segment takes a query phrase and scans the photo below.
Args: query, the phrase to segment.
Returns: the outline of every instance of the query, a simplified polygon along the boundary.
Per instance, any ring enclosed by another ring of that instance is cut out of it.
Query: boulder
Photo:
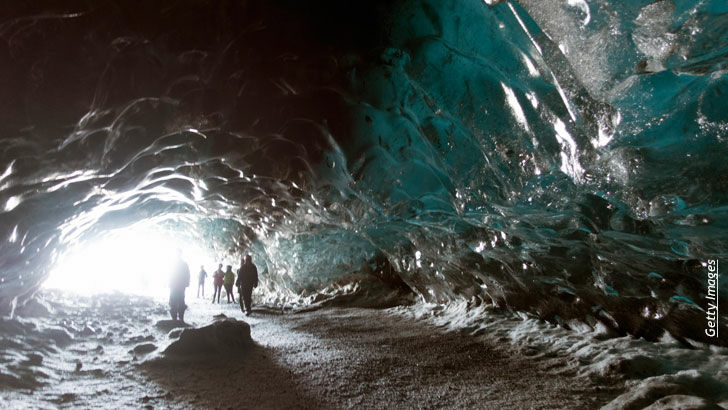
[[[183,330],[178,340],[174,342],[163,352],[165,356],[206,356],[223,355],[228,356],[237,352],[245,351],[253,343],[250,334],[250,326],[245,322],[229,318],[221,320],[200,328],[187,328]]]

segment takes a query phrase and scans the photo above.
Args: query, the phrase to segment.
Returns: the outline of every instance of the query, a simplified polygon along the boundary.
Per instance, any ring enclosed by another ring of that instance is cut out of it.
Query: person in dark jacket
[[[185,298],[185,291],[190,283],[190,272],[187,263],[182,260],[181,254],[181,250],[177,249],[177,256],[171,272],[169,285],[170,289],[170,295],[169,299],[170,309],[170,314],[173,320],[177,320],[184,321],[184,313],[186,309]]]
[[[257,267],[252,261],[252,256],[247,254],[238,272],[238,277],[236,283],[240,294],[239,299],[241,309],[245,312],[247,317],[251,314],[252,306],[252,289],[258,286],[258,278]]]
[[[213,277],[213,281],[214,291],[212,301],[214,304],[217,296],[217,302],[220,303],[220,297],[222,286],[224,282],[224,273],[222,270],[222,264],[219,264],[218,269],[214,272]]]

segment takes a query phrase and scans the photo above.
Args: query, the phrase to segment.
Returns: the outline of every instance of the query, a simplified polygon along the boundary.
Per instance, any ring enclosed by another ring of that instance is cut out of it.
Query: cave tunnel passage
[[[558,325],[574,320],[657,341],[664,332],[722,345],[727,340],[702,337],[705,261],[726,256],[726,212],[725,113],[719,109],[727,85],[720,36],[700,28],[722,21],[724,10],[710,1],[686,11],[668,1],[647,5],[632,1],[609,8],[546,5],[532,1],[508,2],[410,0],[368,2],[231,0],[137,3],[52,0],[3,6],[0,33],[0,84],[6,97],[0,101],[0,255],[0,313],[7,316],[31,297],[55,267],[80,273],[73,260],[81,259],[104,265],[110,235],[143,225],[159,231],[165,246],[176,242],[210,256],[188,261],[193,272],[213,259],[235,263],[243,252],[251,252],[261,272],[267,303],[309,305],[324,295],[375,286],[378,294],[410,290],[416,301],[446,305],[466,301],[499,309],[529,312]],[[156,232],[139,239],[119,239],[139,247]],[[725,287],[718,287],[716,297],[725,300]]]
[[[213,258],[238,262],[240,252],[277,230],[290,238],[308,208],[317,208],[317,189],[331,186],[317,180],[325,153],[336,149],[335,139],[349,134],[345,71],[376,47],[380,7],[368,1],[344,6],[332,0],[303,4],[287,1],[170,2],[141,6],[125,2],[44,1],[29,5],[4,5],[0,51],[3,60],[2,87],[7,97],[0,108],[2,143],[2,236],[8,239],[1,244],[0,310],[6,314],[32,294],[55,266],[50,284],[61,284],[62,269],[78,271],[78,258],[108,267],[114,246],[127,247],[126,242],[138,242],[126,235],[117,246],[104,236],[147,224],[177,241],[192,243],[211,255],[192,263],[198,266]],[[126,270],[137,271],[136,265],[128,265]]]
[[[266,335],[255,353],[297,394],[295,371],[319,399],[348,385],[361,389],[339,402],[356,407],[384,391],[394,404],[418,403],[409,392],[429,394],[425,407],[476,407],[484,397],[482,370],[495,363],[521,364],[489,381],[501,409],[515,390],[524,408],[565,404],[569,385],[585,384],[575,408],[592,407],[634,386],[611,407],[643,408],[655,401],[697,400],[702,408],[728,407],[728,317],[711,306],[728,306],[725,272],[710,271],[728,256],[728,147],[728,112],[724,108],[728,85],[728,11],[724,1],[483,0],[164,0],[149,2],[118,0],[41,0],[0,4],[0,345],[0,383],[23,392],[45,387],[36,407],[106,399],[130,385],[127,407],[168,403],[174,386],[138,378],[139,365],[178,339],[185,326],[204,327],[213,318],[245,332],[239,306],[196,297],[195,280],[200,265],[211,274],[219,262],[237,269],[242,255],[250,252],[261,276],[250,326]],[[168,258],[180,248],[191,272],[188,325],[170,321],[166,302]],[[547,378],[537,374],[518,385],[523,369],[544,369]],[[54,288],[79,291],[77,298],[65,299]],[[435,334],[430,325],[460,333]],[[196,407],[193,394],[179,407]],[[468,383],[465,389],[450,380],[452,376]],[[617,385],[593,386],[616,377]],[[279,314],[296,307],[297,315]],[[185,382],[186,368],[175,381]]]
[[[193,293],[197,283],[197,274],[202,266],[211,275],[220,263],[233,265],[232,260],[216,260],[203,245],[181,241],[168,234],[164,234],[147,228],[127,228],[112,233],[101,239],[81,244],[68,250],[58,258],[56,265],[51,268],[47,278],[42,287],[46,289],[64,290],[83,295],[118,292],[131,294],[151,296],[158,298],[168,296],[169,280],[178,248],[189,268],[191,275],[189,293]]]

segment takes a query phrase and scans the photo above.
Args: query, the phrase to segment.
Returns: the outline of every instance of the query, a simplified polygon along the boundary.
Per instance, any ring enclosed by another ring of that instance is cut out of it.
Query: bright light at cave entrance
[[[117,291],[127,293],[154,296],[168,295],[169,273],[178,248],[182,250],[182,257],[188,264],[191,274],[191,285],[195,284],[196,274],[199,270],[200,265],[205,265],[208,270],[214,262],[201,247],[154,232],[129,230],[115,233],[105,238],[72,250],[63,255],[45,283],[45,288],[62,289],[85,294],[91,294]]]

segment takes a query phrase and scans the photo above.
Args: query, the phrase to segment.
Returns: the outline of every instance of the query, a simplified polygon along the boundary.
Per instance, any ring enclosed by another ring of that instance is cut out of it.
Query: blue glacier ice
[[[0,106],[0,273],[0,308],[6,314],[34,293],[65,250],[132,225],[152,226],[206,244],[218,255],[250,250],[263,275],[262,295],[271,303],[307,304],[360,292],[371,306],[420,301],[446,304],[461,300],[498,309],[532,312],[551,322],[575,319],[654,340],[666,330],[674,335],[724,344],[704,337],[705,260],[728,257],[728,111],[728,6],[722,1],[523,0],[519,1],[405,0],[392,2],[250,1],[128,8],[120,2],[94,9],[20,6],[0,23],[0,84],[7,94]]]

